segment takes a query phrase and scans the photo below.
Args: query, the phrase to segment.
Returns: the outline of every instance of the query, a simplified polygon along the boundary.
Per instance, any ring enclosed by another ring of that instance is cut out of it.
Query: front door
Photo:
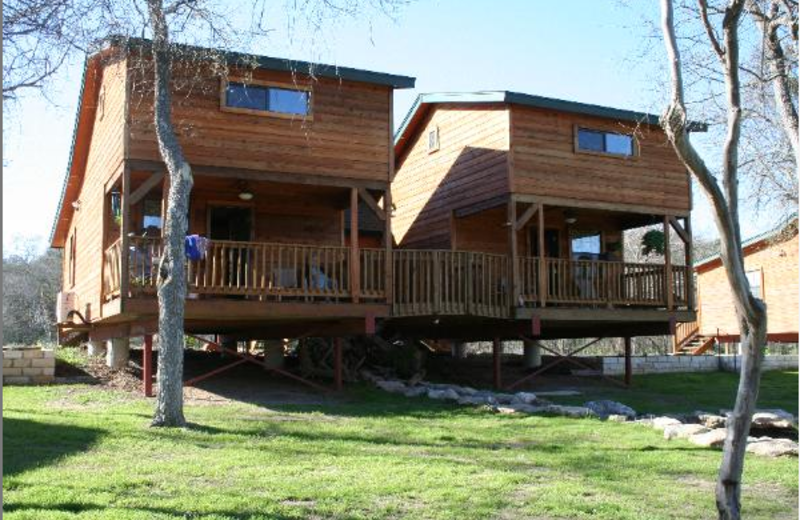
[[[239,206],[210,206],[209,211],[209,238],[213,245],[215,241],[227,241],[246,242],[252,240],[252,208]],[[227,247],[215,247],[215,254],[220,255],[219,261],[219,279],[214,281],[228,288],[246,289],[250,281],[248,276],[251,257],[251,252],[249,248]]]
[[[248,207],[234,206],[211,206],[209,210],[209,239],[214,240],[249,241],[252,239],[252,209]]]

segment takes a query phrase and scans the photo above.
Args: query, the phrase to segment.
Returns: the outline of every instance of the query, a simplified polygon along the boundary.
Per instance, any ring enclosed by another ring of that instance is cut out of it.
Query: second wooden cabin
[[[392,182],[394,209],[393,230],[400,249],[395,251],[395,316],[468,315],[520,322],[533,319],[541,337],[623,336],[670,333],[676,322],[692,321],[694,311],[691,266],[691,186],[688,173],[677,157],[653,115],[503,91],[420,95],[395,137],[396,174]],[[685,258],[673,259],[667,250],[663,263],[638,264],[623,262],[625,230],[655,224],[662,226],[667,242],[672,227],[684,243]],[[425,327],[430,334],[447,335],[440,319],[435,327]],[[450,332],[466,331],[473,322],[456,323]],[[481,337],[494,332],[483,323]]]

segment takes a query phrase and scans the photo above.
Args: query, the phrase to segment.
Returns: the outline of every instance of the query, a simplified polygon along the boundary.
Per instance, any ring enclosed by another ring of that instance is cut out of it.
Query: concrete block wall
[[[52,382],[55,378],[55,357],[53,349],[44,349],[40,347],[22,347],[8,348],[4,347],[2,351],[3,367],[3,385],[10,384],[39,384]]]
[[[798,354],[790,354],[788,355],[771,355],[765,356],[764,361],[762,366],[763,370],[786,370],[798,368]],[[719,355],[720,370],[732,372],[738,372],[741,367],[741,355]]]
[[[717,356],[705,355],[699,356],[632,356],[631,361],[633,374],[644,374],[692,372],[738,371],[741,365],[741,356],[735,355],[723,355]],[[763,370],[795,369],[798,367],[798,355],[783,355],[765,356]],[[625,370],[625,359],[621,356],[615,357],[601,357],[603,374],[615,376],[623,375]]]

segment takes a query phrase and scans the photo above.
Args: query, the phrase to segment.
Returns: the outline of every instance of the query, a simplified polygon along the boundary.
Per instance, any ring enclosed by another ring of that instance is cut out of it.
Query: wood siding
[[[508,111],[504,106],[490,107],[466,107],[446,105],[436,105],[415,134],[403,157],[399,160],[396,175],[392,185],[393,202],[396,208],[392,224],[395,239],[401,247],[432,248],[450,248],[451,215],[454,210],[468,207],[506,195],[509,191],[508,176]],[[439,133],[439,150],[428,153],[428,133],[438,127]]]
[[[220,110],[220,78],[210,73],[201,73],[199,78],[187,81],[186,74],[176,70],[173,116],[178,134],[188,160],[194,166],[246,169],[261,172],[389,182],[390,166],[390,99],[393,91],[387,87],[325,79],[313,81],[281,72],[258,70],[253,73],[253,80],[274,82],[290,86],[295,83],[312,89],[312,111],[310,119],[236,113]],[[130,158],[160,162],[152,119],[152,96],[142,87],[133,98],[131,115]]]
[[[688,213],[691,206],[689,177],[660,128],[642,124],[636,130],[638,153],[633,157],[627,158],[575,152],[575,127],[630,133],[634,126],[599,118],[513,105],[511,111],[512,189],[513,193],[607,205],[608,209],[651,208],[653,213],[682,215]]]
[[[763,295],[767,306],[769,334],[798,333],[798,309],[798,238],[796,234],[791,240],[767,246],[744,257],[746,271],[761,270]],[[698,270],[697,283],[699,316],[702,335],[716,335],[718,330],[721,335],[738,335],[738,328],[735,312],[726,274],[722,266],[717,263],[715,267]]]
[[[63,256],[63,290],[76,292],[78,309],[81,313],[88,314],[87,318],[96,320],[100,318],[101,273],[103,261],[103,224],[105,195],[104,191],[109,178],[120,170],[123,157],[125,89],[125,75],[126,67],[124,62],[116,62],[97,69],[102,75],[99,79],[99,91],[97,99],[84,99],[83,103],[96,104],[95,116],[83,180],[77,199],[80,203],[80,209],[74,212],[69,228],[69,237],[75,237],[75,286],[69,284],[70,255],[68,250]],[[87,76],[87,82],[94,79]]]

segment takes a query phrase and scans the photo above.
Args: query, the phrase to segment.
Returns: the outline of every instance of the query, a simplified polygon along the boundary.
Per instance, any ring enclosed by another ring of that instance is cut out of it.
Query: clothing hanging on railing
[[[209,245],[209,240],[206,238],[195,234],[187,236],[185,240],[185,249],[186,255],[189,260],[196,261],[204,259],[207,253]]]

